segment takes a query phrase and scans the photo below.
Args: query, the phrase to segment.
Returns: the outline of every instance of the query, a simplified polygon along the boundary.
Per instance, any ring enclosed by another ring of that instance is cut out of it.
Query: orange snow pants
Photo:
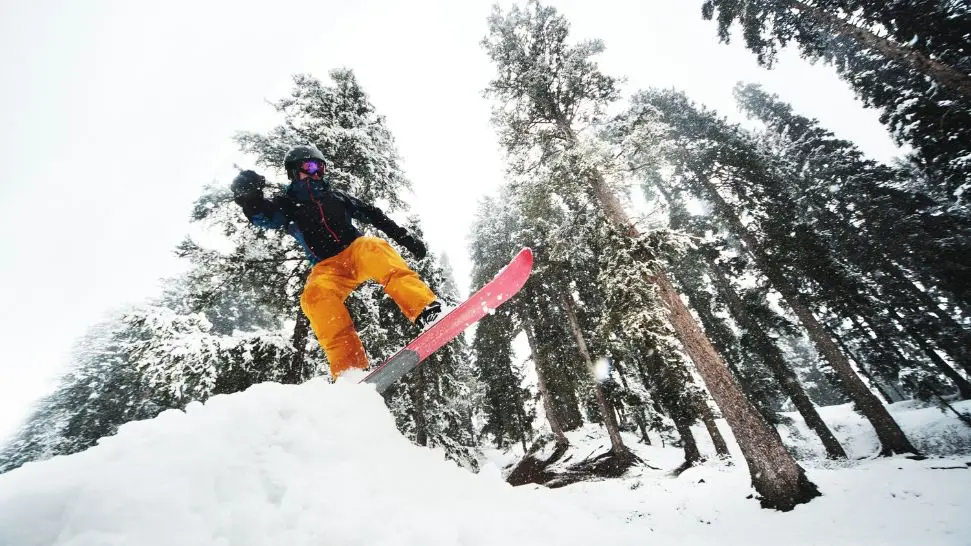
[[[379,282],[409,320],[413,322],[425,307],[436,299],[435,295],[386,240],[377,237],[363,236],[353,241],[350,246],[334,256],[316,264],[312,269],[300,298],[301,307],[325,352],[334,379],[349,368],[367,368],[368,358],[344,302],[351,292],[368,279]]]

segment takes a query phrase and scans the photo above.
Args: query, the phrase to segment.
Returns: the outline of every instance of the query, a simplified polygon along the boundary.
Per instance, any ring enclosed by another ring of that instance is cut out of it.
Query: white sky
[[[448,252],[461,289],[467,290],[469,269],[465,240],[477,200],[501,182],[503,166],[482,91],[494,71],[478,43],[485,34],[492,0],[333,1],[169,0],[165,2],[36,0],[29,2],[0,3],[0,333],[0,441],[23,417],[31,402],[49,390],[74,340],[94,322],[125,302],[138,302],[155,294],[159,279],[180,269],[171,251],[188,230],[189,207],[203,185],[215,180],[227,183],[234,176],[233,163],[251,164],[237,154],[230,137],[237,130],[266,130],[278,120],[266,102],[288,93],[291,74],[304,71],[325,80],[331,68],[351,67],[395,134],[408,176],[414,182],[413,211],[422,216],[432,252]],[[897,152],[874,112],[864,111],[828,66],[812,66],[788,54],[774,71],[763,71],[740,45],[718,45],[714,24],[700,19],[700,0],[601,0],[596,2],[550,1],[572,21],[574,38],[602,38],[608,47],[600,62],[607,73],[628,78],[624,95],[649,86],[678,88],[729,117],[738,117],[730,91],[737,80],[756,81],[881,160]]]

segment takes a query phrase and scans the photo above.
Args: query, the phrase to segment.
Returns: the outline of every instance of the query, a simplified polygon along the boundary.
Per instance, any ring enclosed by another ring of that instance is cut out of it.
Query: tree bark
[[[427,446],[427,424],[425,416],[425,376],[424,374],[425,366],[420,366],[414,372],[415,380],[413,386],[412,393],[415,421],[415,426],[416,444],[423,446]]]
[[[870,382],[870,387],[876,390],[887,404],[891,404],[899,400],[886,390],[885,386],[864,367],[863,360],[834,333],[827,326],[827,331],[839,346],[841,351],[855,361],[860,375],[865,378]]]
[[[664,272],[659,270],[652,279],[666,308],[673,328],[734,433],[750,471],[753,486],[762,497],[763,506],[788,510],[819,495],[818,489],[805,475],[804,471],[786,449],[777,431],[768,424],[745,396],[731,375],[725,362],[706,337]],[[601,173],[597,173],[591,181],[594,192],[611,222],[634,237],[639,234],[616,196],[609,188]]]
[[[634,421],[641,433],[641,440],[647,445],[651,445],[651,441],[647,431],[647,422],[643,405],[638,405],[635,409],[633,416]],[[618,362],[616,366],[623,388],[628,392],[630,389],[623,366]]]
[[[675,472],[678,473],[682,472],[691,466],[703,460],[689,424],[682,416],[671,415],[682,441],[685,459],[684,464]]]
[[[962,367],[967,374],[971,375],[971,333],[958,323],[946,312],[942,310],[929,294],[917,287],[896,264],[890,263],[888,267],[891,276],[903,289],[917,300],[915,309],[910,306],[913,312],[921,313],[920,304],[927,308],[927,313],[938,318],[938,324],[953,332],[954,336],[944,335],[933,336],[935,343],[951,357],[953,361]],[[919,328],[927,334],[931,333],[922,321]],[[902,323],[907,323],[897,312]],[[911,333],[914,338],[918,340],[918,335]]]
[[[699,180],[705,187],[705,195],[719,212],[720,216],[731,225],[735,233],[743,242],[756,263],[795,314],[813,342],[818,352],[831,366],[858,410],[867,418],[875,429],[882,446],[881,454],[886,456],[905,453],[918,454],[899,426],[879,400],[861,380],[837,345],[811,311],[802,301],[798,292],[781,271],[771,262],[758,241],[741,222],[730,205],[724,200],[709,180]]]
[[[593,373],[595,365],[590,354],[571,301],[572,297],[565,293],[561,293],[561,300],[573,334],[576,340],[580,354],[586,364],[589,373],[593,382],[594,393],[610,439],[613,452],[618,455],[626,455],[630,452],[623,441],[613,409],[604,394],[600,383]]]
[[[939,84],[963,96],[967,99],[971,99],[971,77],[949,65],[931,58],[919,51],[905,47],[890,40],[879,36],[864,28],[857,26],[819,8],[798,0],[788,0],[788,5],[804,13],[815,22],[826,27],[834,34],[855,39],[861,46],[878,51],[886,57],[909,67],[934,80]]]
[[[307,375],[304,370],[306,363],[306,351],[307,339],[310,328],[309,321],[302,311],[297,311],[295,324],[291,340],[291,344],[294,352],[282,379],[282,383],[287,384],[298,384],[307,379]]]
[[[726,442],[717,426],[717,422],[711,409],[704,401],[699,401],[697,405],[698,414],[711,438],[717,454],[719,458],[728,458],[731,456]]]
[[[731,285],[722,267],[710,257],[706,256],[714,283],[724,298],[729,309],[741,328],[753,336],[756,345],[760,347],[760,354],[764,362],[784,391],[788,395],[808,426],[815,432],[822,442],[829,459],[843,459],[848,458],[845,451],[821,417],[790,366],[786,363],[780,351],[773,341],[746,309],[744,303]]]
[[[539,351],[531,321],[524,325],[524,329],[533,356],[533,360],[538,380],[538,386],[543,403],[546,416],[556,440],[557,446],[564,446],[570,444],[565,435],[556,404],[551,397],[546,379],[545,366],[545,359]]]
[[[526,417],[524,413],[519,405],[517,405],[518,410],[516,413],[519,426],[520,438],[524,453],[526,453],[527,449],[527,426]]]
[[[971,383],[939,356],[937,353],[919,333],[913,332],[909,326],[905,326],[911,336],[942,374],[952,381],[958,390],[961,399],[966,400],[971,399]]]

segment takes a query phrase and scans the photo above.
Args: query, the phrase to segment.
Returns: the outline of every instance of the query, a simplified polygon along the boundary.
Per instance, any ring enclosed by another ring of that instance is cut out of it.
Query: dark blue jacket
[[[303,247],[312,263],[316,264],[341,252],[363,234],[352,224],[352,218],[373,225],[396,241],[407,233],[378,208],[333,188],[326,180],[318,181],[308,178],[303,180],[292,181],[283,191],[268,199],[259,196],[245,200],[239,203],[248,219],[257,226],[276,229],[285,228]]]

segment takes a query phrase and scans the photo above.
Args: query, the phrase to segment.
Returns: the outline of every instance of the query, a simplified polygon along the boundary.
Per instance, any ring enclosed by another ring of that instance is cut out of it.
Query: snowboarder
[[[333,188],[323,176],[327,168],[325,157],[315,145],[298,145],[289,150],[284,157],[284,167],[290,183],[283,191],[269,199],[263,197],[265,178],[251,170],[240,171],[231,184],[234,200],[253,224],[263,228],[284,229],[299,242],[313,265],[300,299],[301,307],[326,354],[332,375],[335,379],[348,370],[368,368],[368,360],[344,301],[365,280],[377,280],[410,321],[423,328],[435,320],[441,312],[441,302],[385,239],[363,235],[352,223],[352,218],[375,226],[419,259],[426,256],[426,247],[421,241],[387,217],[380,209]]]

